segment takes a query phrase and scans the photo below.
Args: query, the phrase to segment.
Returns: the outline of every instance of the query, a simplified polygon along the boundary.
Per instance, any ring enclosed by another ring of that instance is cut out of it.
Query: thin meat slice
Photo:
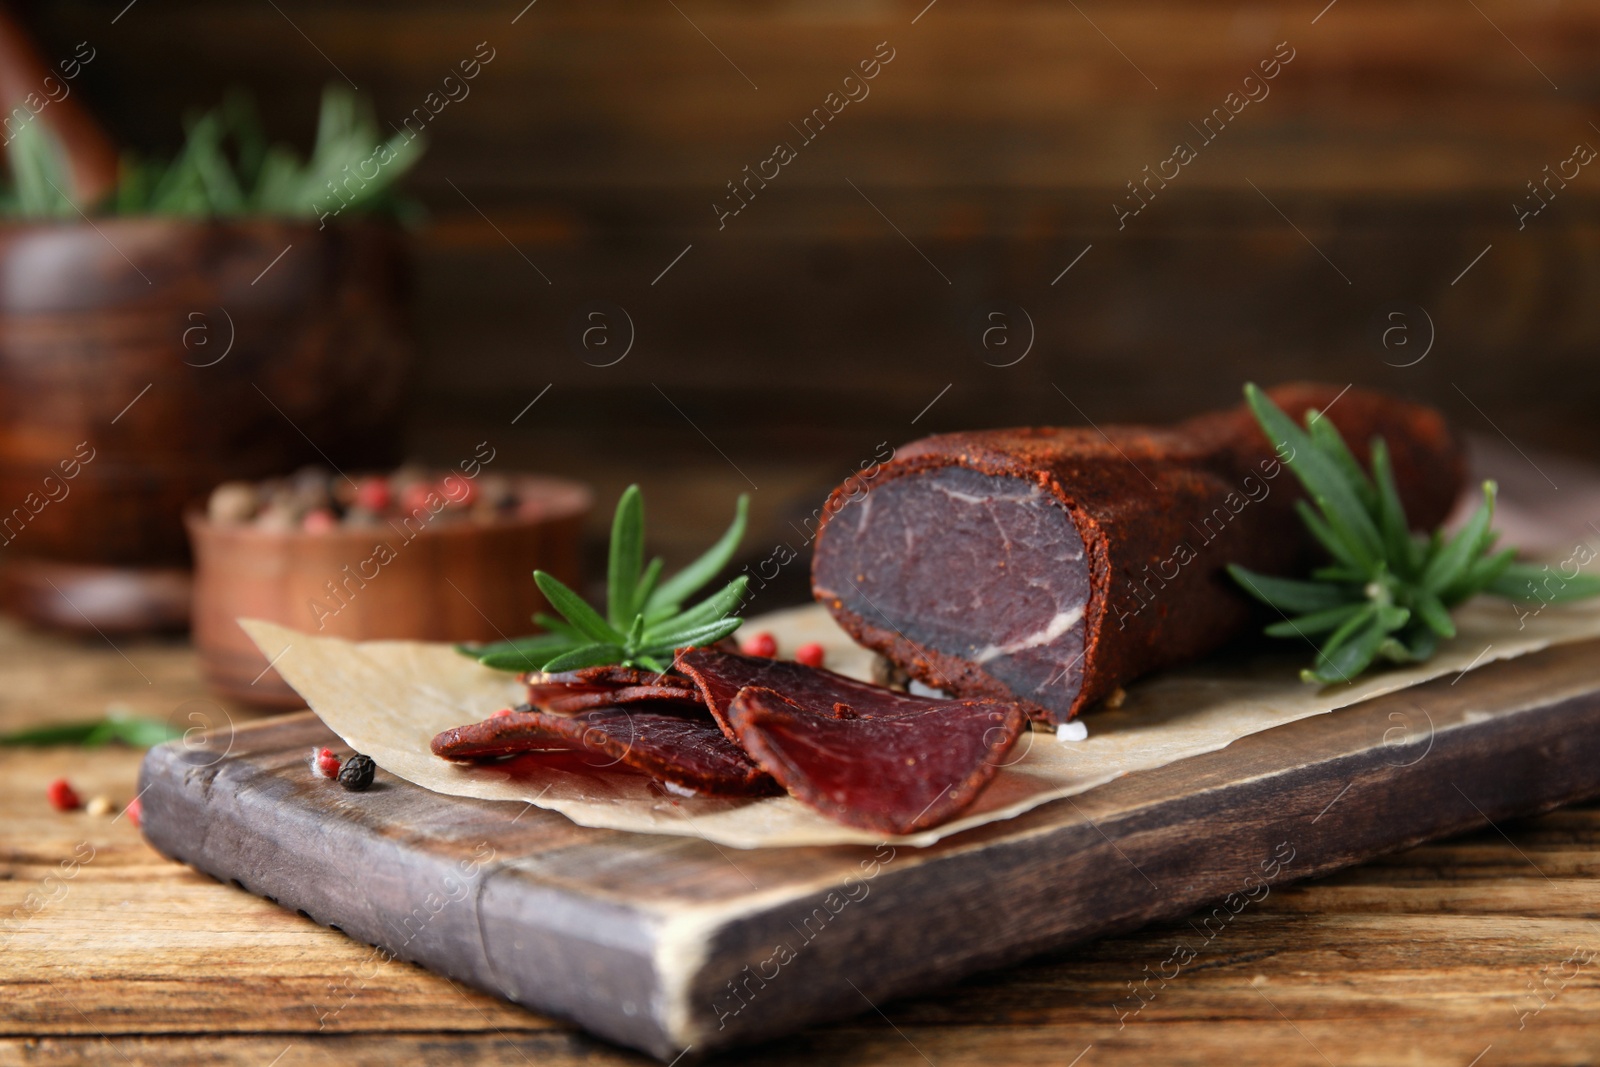
[[[599,666],[575,671],[554,673],[530,672],[522,676],[528,687],[529,703],[543,710],[563,714],[570,714],[610,705],[627,705],[665,701],[704,703],[701,693],[692,680],[680,674],[653,672],[621,666]]]
[[[615,665],[602,665],[570,671],[549,673],[541,672],[528,672],[522,679],[530,684],[556,684],[622,687],[657,685],[692,690],[695,684],[685,676],[672,672],[659,672]]]
[[[537,711],[513,712],[444,731],[433,739],[431,747],[435,755],[458,761],[475,761],[521,754],[584,752],[594,757],[596,767],[622,765],[643,772],[686,794],[729,797],[770,795],[782,791],[775,781],[738,746],[728,740],[711,720],[700,715],[603,707],[568,716]]]
[[[664,703],[673,705],[672,711],[679,713],[697,713],[702,717],[707,717],[703,699],[698,691],[655,686],[629,686],[613,689],[592,691],[570,688],[559,691],[541,692],[535,700],[530,686],[530,702],[545,711],[557,714],[573,714],[603,707],[657,706]]]
[[[827,712],[798,705],[772,689],[747,686],[731,703],[729,717],[745,749],[797,799],[838,823],[890,834],[904,834],[942,823],[967,808],[993,778],[1028,720],[1021,704],[991,700],[919,701],[920,710],[863,717],[841,702]]]
[[[882,687],[861,682],[822,668],[811,667],[795,662],[698,648],[679,652],[675,666],[698,685],[706,705],[730,740],[739,740],[729,718],[729,709],[738,693],[747,686],[759,686],[774,690],[803,707],[817,709],[828,716],[836,703],[847,703],[859,718],[926,710],[929,702]]]

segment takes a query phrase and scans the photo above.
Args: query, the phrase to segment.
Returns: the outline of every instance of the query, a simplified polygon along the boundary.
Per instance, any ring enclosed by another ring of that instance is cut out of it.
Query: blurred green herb
[[[669,669],[675,649],[711,644],[731,634],[741,624],[735,613],[742,600],[749,579],[741,576],[686,611],[682,603],[712,580],[734,556],[747,524],[748,496],[739,496],[733,523],[708,551],[669,579],[661,580],[663,562],[659,557],[643,564],[643,501],[637,484],[624,491],[615,511],[610,543],[606,615],[602,616],[566,585],[544,571],[534,571],[535,580],[560,617],[539,614],[534,619],[549,632],[480,647],[462,646],[459,650],[493,669],[512,671],[562,671],[609,664],[635,666],[659,672]]]
[[[50,746],[63,745],[95,747],[112,742],[119,742],[134,747],[147,748],[183,737],[184,731],[161,721],[115,713],[100,719],[68,723],[55,723],[25,729],[0,736],[0,746]]]
[[[1492,481],[1483,483],[1483,501],[1455,536],[1413,534],[1403,510],[1384,439],[1375,436],[1370,447],[1371,476],[1361,468],[1331,421],[1308,411],[1304,430],[1253,384],[1245,385],[1246,399],[1268,439],[1289,452],[1283,462],[1294,472],[1315,505],[1297,501],[1297,511],[1312,534],[1332,557],[1332,564],[1313,571],[1311,581],[1262,575],[1232,564],[1228,571],[1245,590],[1286,616],[1265,629],[1268,636],[1309,638],[1326,633],[1312,667],[1301,672],[1304,681],[1325,684],[1353,680],[1379,659],[1412,663],[1432,657],[1440,639],[1456,635],[1449,611],[1479,592],[1512,600],[1570,601],[1600,594],[1600,579],[1590,575],[1559,576],[1561,585],[1544,596],[1533,592],[1536,582],[1547,586],[1548,567],[1514,562],[1515,548],[1492,551],[1499,534],[1490,529],[1497,486]]]
[[[336,85],[324,89],[314,147],[307,161],[286,145],[269,145],[253,105],[245,94],[233,93],[220,106],[188,120],[183,148],[172,161],[144,161],[129,153],[122,158],[117,186],[100,204],[73,205],[71,175],[59,143],[39,120],[25,123],[5,146],[12,187],[0,193],[0,214],[33,219],[72,218],[82,208],[85,214],[151,215],[205,218],[250,215],[295,218],[332,218],[344,212],[407,214],[407,207],[391,192],[395,181],[416,163],[426,147],[422,137],[402,131],[383,139],[372,110],[347,89]]]

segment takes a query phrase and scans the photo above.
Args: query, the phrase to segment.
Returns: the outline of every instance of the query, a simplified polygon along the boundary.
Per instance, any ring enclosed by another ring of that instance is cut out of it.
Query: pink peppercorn
[[[818,668],[824,666],[825,652],[821,644],[813,642],[801,645],[795,650],[794,657],[795,661],[806,666]]]
[[[134,797],[124,809],[124,813],[135,827],[141,826],[142,820],[142,803],[140,797]]]
[[[512,709],[508,708],[503,708],[492,713],[491,717],[509,717],[512,713]]]
[[[776,640],[771,633],[763,631],[752,635],[741,644],[741,651],[747,656],[771,658],[776,657],[778,649]]]
[[[304,517],[301,524],[303,532],[314,534],[323,534],[335,530],[338,526],[338,521],[331,511],[319,508],[308,512]]]
[[[413,482],[406,485],[401,494],[401,511],[407,515],[415,515],[419,510],[426,515],[432,514],[435,509],[429,503],[430,498],[438,499],[433,486],[423,482]]]
[[[48,784],[46,792],[48,800],[57,811],[67,811],[74,810],[80,807],[80,799],[65,778],[59,778]]]
[[[313,749],[312,764],[314,773],[321,777],[332,779],[337,778],[340,770],[341,762],[331,749],[325,747],[320,749]]]
[[[354,500],[355,506],[377,513],[382,513],[390,506],[392,495],[388,478],[374,476],[365,478],[358,483]]]

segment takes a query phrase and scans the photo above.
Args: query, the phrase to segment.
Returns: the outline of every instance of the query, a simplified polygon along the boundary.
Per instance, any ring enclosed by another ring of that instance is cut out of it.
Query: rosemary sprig
[[[0,735],[0,746],[31,746],[74,745],[86,747],[97,747],[113,741],[139,748],[149,748],[184,736],[185,731],[162,721],[130,715],[119,711],[113,711],[101,719],[46,724]]]
[[[323,92],[313,152],[305,162],[286,145],[269,145],[250,98],[234,92],[218,107],[189,119],[183,148],[173,160],[142,160],[129,153],[121,161],[117,186],[102,202],[77,204],[66,193],[72,188],[70,170],[59,139],[37,119],[23,123],[4,145],[10,187],[0,182],[0,215],[34,219],[78,217],[80,207],[87,214],[223,217],[262,215],[277,217],[338,217],[345,206],[357,212],[405,212],[405,206],[393,193],[394,182],[421,158],[427,139],[403,130],[384,138],[372,108],[342,86],[329,85]]]
[[[743,598],[748,581],[743,575],[687,610],[681,605],[719,573],[736,551],[747,524],[748,496],[739,496],[734,521],[718,541],[699,558],[663,582],[661,558],[643,564],[643,501],[638,485],[630,485],[618,501],[612,528],[608,568],[606,613],[604,617],[566,585],[544,571],[534,571],[535,581],[560,617],[538,614],[534,619],[549,632],[478,647],[464,646],[459,650],[493,669],[512,671],[562,671],[615,663],[663,672],[669,669],[675,649],[711,644],[731,634],[741,624],[735,613]]]
[[[1483,501],[1452,538],[1437,530],[1427,537],[1412,532],[1399,497],[1385,441],[1375,436],[1370,447],[1371,474],[1362,470],[1332,422],[1311,410],[1304,430],[1253,384],[1245,385],[1245,398],[1269,440],[1288,450],[1287,463],[1311,499],[1295,505],[1310,532],[1333,559],[1305,580],[1268,576],[1231,564],[1227,570],[1247,592],[1285,615],[1264,630],[1270,636],[1309,639],[1326,633],[1312,667],[1301,672],[1304,681],[1325,684],[1352,680],[1378,660],[1415,663],[1432,657],[1440,640],[1456,635],[1450,611],[1479,592],[1512,600],[1565,601],[1600,595],[1600,577],[1556,575],[1553,590],[1548,567],[1515,562],[1516,549],[1493,550],[1499,535],[1491,529],[1496,488],[1493,481],[1483,483]]]

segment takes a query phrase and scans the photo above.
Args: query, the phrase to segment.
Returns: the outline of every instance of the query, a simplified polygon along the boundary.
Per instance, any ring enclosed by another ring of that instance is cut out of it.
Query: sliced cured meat
[[[437,756],[460,761],[492,759],[525,753],[581,751],[592,755],[600,766],[620,764],[645,773],[682,791],[705,796],[759,796],[782,792],[777,783],[736,744],[729,741],[709,718],[699,715],[605,707],[568,716],[537,711],[513,712],[442,732],[433,739],[431,749]]]
[[[748,686],[761,686],[777,691],[796,703],[827,715],[836,703],[845,702],[861,717],[925,709],[927,702],[879,686],[866,684],[822,668],[816,668],[790,661],[698,648],[680,652],[674,665],[698,685],[706,705],[731,740],[738,740],[727,711],[740,690]]]
[[[936,436],[905,446],[867,485],[855,478],[835,490],[824,507],[813,558],[813,592],[850,634],[931,686],[963,696],[1009,697],[1029,703],[1031,714],[1059,724],[1136,676],[1208,653],[1239,633],[1252,619],[1252,605],[1224,572],[1230,561],[1273,575],[1305,571],[1317,557],[1317,548],[1293,507],[1303,492],[1243,405],[1170,427],[1028,428]],[[1270,390],[1273,400],[1297,420],[1310,408],[1328,411],[1362,462],[1374,435],[1386,438],[1408,516],[1420,527],[1432,528],[1448,514],[1464,477],[1463,451],[1437,412],[1365,390],[1296,384]]]
[[[532,671],[522,677],[528,686],[529,703],[546,711],[567,714],[613,705],[649,704],[661,701],[704,703],[700,691],[692,680],[677,673],[661,673],[617,666],[604,666],[552,674]]]
[[[707,713],[700,693],[693,689],[680,689],[655,686],[629,686],[620,688],[589,691],[569,689],[541,692],[538,699],[534,699],[530,688],[530,702],[542,710],[558,714],[571,714],[607,706],[654,706],[662,704],[683,705],[674,712],[696,711],[703,716]]]
[[[887,834],[905,834],[944,822],[970,805],[997,772],[1028,719],[1016,702],[985,700],[933,701],[912,699],[920,709],[859,717],[846,703],[822,708],[803,706],[768,688],[752,686],[742,689],[729,707],[728,718],[746,750],[796,798],[834,821]]]
[[[663,673],[636,668],[613,665],[603,665],[571,671],[550,673],[530,672],[522,676],[522,680],[531,685],[538,684],[615,687],[650,686],[664,686],[692,690],[695,683],[682,675],[671,671]]]

